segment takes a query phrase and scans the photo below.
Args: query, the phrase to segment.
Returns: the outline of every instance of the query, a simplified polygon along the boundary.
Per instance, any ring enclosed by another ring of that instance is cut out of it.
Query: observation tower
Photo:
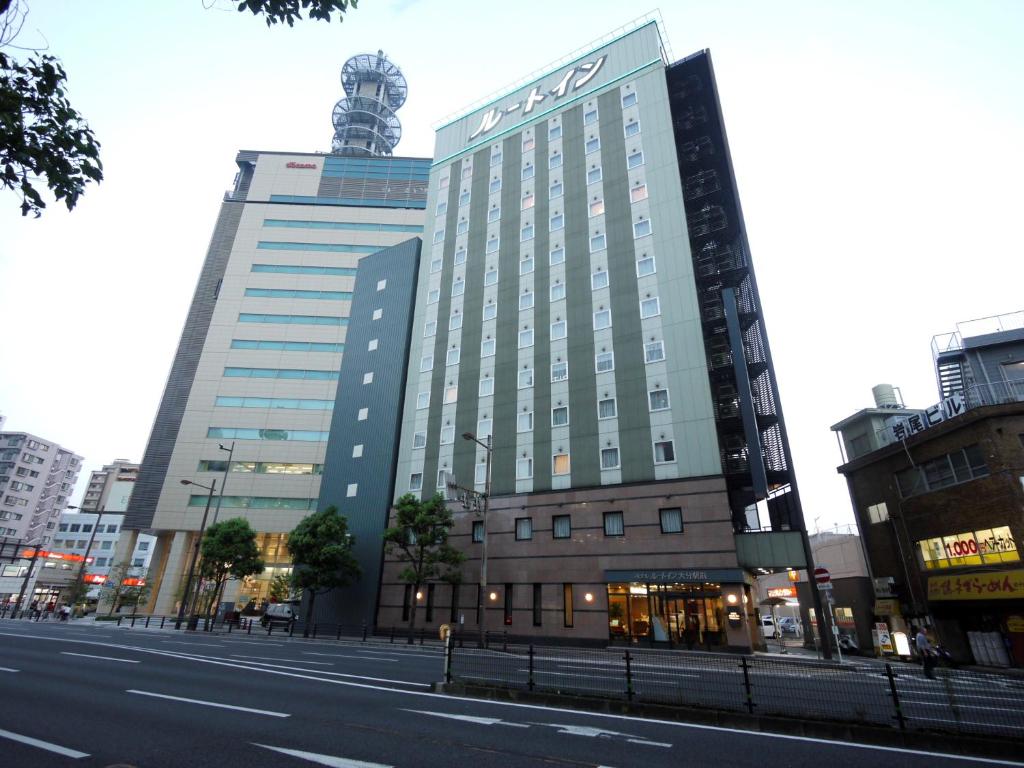
[[[389,60],[379,49],[376,54],[359,54],[346,61],[341,72],[341,81],[346,95],[334,106],[332,120],[335,131],[332,143],[332,153],[347,156],[390,156],[401,138],[401,124],[395,113],[405,102],[407,95],[407,83],[399,67]]]

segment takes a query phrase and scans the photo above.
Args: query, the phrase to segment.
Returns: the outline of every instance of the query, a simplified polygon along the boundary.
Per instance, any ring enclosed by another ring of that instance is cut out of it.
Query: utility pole
[[[105,507],[100,507],[96,510],[91,510],[97,514],[97,518],[93,525],[91,534],[76,578],[74,594],[79,595],[84,583],[85,569],[88,562],[90,553],[93,546],[100,523],[105,512]],[[80,507],[68,504],[67,509],[75,509],[81,512],[87,512]]]
[[[192,553],[184,590],[175,624],[175,630],[180,629],[185,614],[186,606],[189,602],[189,595],[194,577],[202,538],[205,531],[207,519],[216,485],[215,479],[207,486],[184,479],[180,481],[182,485],[193,485],[208,490],[208,495],[200,528],[197,534]],[[192,627],[192,617],[190,613],[189,627]]]
[[[486,592],[488,584],[487,575],[487,561],[488,543],[487,518],[491,488],[492,435],[488,434],[485,443],[481,441],[471,431],[462,434],[463,439],[474,442],[485,449],[486,453],[485,464],[485,488],[482,497],[482,549],[481,558],[480,581],[477,598],[477,613],[479,617],[478,628],[479,636],[478,641],[480,649],[486,646]],[[480,495],[473,491],[473,501],[475,508],[479,509],[481,505]]]

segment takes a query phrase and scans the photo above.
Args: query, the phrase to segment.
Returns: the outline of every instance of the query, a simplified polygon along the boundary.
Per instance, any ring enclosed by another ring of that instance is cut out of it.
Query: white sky
[[[929,340],[964,320],[1022,309],[1023,258],[1010,224],[1022,218],[1024,84],[1024,3],[975,1],[795,2],[674,0],[660,8],[675,59],[707,47],[712,53],[808,525],[828,526],[853,519],[830,425],[871,402],[870,386],[884,381],[900,387],[910,407],[937,401]],[[340,96],[339,67],[352,54],[383,49],[403,70],[410,85],[398,155],[431,156],[436,121],[653,9],[615,1],[364,0],[340,25],[308,22],[268,29],[260,19],[190,1],[31,0],[32,10],[19,45],[47,43],[69,71],[69,96],[101,140],[106,181],[89,189],[73,213],[52,206],[39,220],[21,218],[14,194],[0,193],[0,408],[10,429],[34,432],[85,455],[87,470],[119,457],[140,461],[222,197],[233,181],[236,149],[323,151],[330,148],[330,109]]]

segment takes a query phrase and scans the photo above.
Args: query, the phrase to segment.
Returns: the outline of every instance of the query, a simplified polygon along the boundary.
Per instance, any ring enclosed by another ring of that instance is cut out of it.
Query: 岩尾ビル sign
[[[928,601],[958,600],[1024,599],[1024,570],[1014,570],[956,575],[931,576],[928,580]]]
[[[923,431],[944,421],[964,413],[967,409],[963,393],[957,393],[926,409],[923,414],[913,414],[886,428],[883,432],[890,432],[895,440],[902,441],[913,435]]]

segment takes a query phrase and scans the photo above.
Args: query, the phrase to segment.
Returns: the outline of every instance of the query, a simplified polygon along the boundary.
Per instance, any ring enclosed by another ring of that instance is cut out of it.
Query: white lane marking
[[[71,656],[92,658],[123,663],[133,663],[137,664],[142,662],[137,660],[125,659],[120,658],[81,653],[67,652],[61,652],[61,655],[67,655]]]
[[[959,708],[980,714],[996,711],[1010,712],[1018,714],[1022,712],[1021,708],[1008,708],[966,703],[962,703]],[[950,710],[950,702],[935,702],[905,697],[901,697],[900,701],[912,703],[922,706],[939,707]]]
[[[449,694],[409,690],[313,676],[314,670],[299,670],[307,674],[299,674],[278,669],[261,669],[250,661],[248,669],[276,675],[402,695],[444,700],[453,704],[510,707],[560,713],[566,715],[631,721],[639,725],[654,724],[678,728],[725,733],[738,737],[761,738],[820,744],[833,747],[916,755],[961,762],[1011,766],[1024,768],[1024,762],[943,753],[921,750],[865,744],[803,736],[754,731],[726,727],[605,713],[591,712],[539,705],[460,697]],[[242,662],[209,658],[177,652],[131,646],[122,646],[92,641],[56,638],[51,636],[27,635],[0,631],[0,636],[4,636],[113,647],[237,669]],[[394,681],[407,685],[422,685],[403,681]],[[321,672],[325,674],[337,675],[341,673]]]
[[[668,748],[672,747],[672,744],[670,743],[657,742],[640,739],[628,738],[627,741],[628,742],[640,745],[661,747]]]
[[[195,654],[183,654],[177,657],[176,652],[165,652],[176,657],[216,663],[217,661],[230,662],[237,668],[240,664],[245,668],[252,669],[256,671],[291,670],[311,673],[378,682],[393,683],[424,688],[431,688],[432,684],[400,680],[320,670],[313,670],[300,667],[286,666],[282,664],[273,664],[265,662],[224,659],[217,657],[208,657]],[[259,669],[263,667],[269,667],[269,670]]]
[[[404,711],[426,715],[468,722],[483,725],[503,725],[511,727],[524,728],[529,728],[529,725],[509,722],[496,718],[467,715],[455,714],[432,711],[409,709],[404,709]]]
[[[587,678],[605,680],[610,680],[614,683],[614,678],[610,678],[606,675],[590,675],[582,673],[556,672],[539,669],[534,669],[532,673],[536,676],[560,676],[578,678]],[[700,678],[701,676],[697,674],[683,673],[675,673],[659,675],[644,672],[642,673],[637,673],[637,677],[646,680],[654,680],[658,678],[664,678],[670,680],[676,678],[686,677],[693,678]],[[527,668],[515,670],[518,672],[527,673],[531,671]]]
[[[344,654],[334,654],[310,652],[302,652],[303,655],[312,655],[322,657],[356,659],[378,661],[397,662],[395,658],[382,657],[360,656]],[[250,657],[254,659],[259,657]],[[314,663],[312,662],[304,662],[307,663]]]
[[[201,705],[218,708],[240,711],[255,714],[259,714],[273,717],[284,718],[291,717],[288,713],[276,712],[214,702],[203,700],[168,695],[133,689],[127,689],[126,693]]]
[[[223,646],[218,644],[211,644],[177,640],[162,640],[159,642],[173,644],[184,644],[189,646],[204,647],[223,648]]]
[[[0,671],[5,672],[15,673],[20,671],[18,669],[2,667],[0,667]]]
[[[256,746],[305,760],[332,768],[391,768],[393,767],[377,763],[373,763],[297,750],[289,749],[262,744],[252,743]]]
[[[268,641],[261,641],[239,640],[230,640],[226,642],[231,642],[248,644],[252,644],[264,646],[284,647],[286,645],[284,643],[280,643]]]
[[[58,754],[67,757],[78,759],[89,757],[88,753],[81,752],[30,737],[21,735],[8,731],[0,729],[0,738],[4,738]]]
[[[231,658],[264,660],[288,663],[296,663],[314,665],[329,666],[334,664],[328,662],[322,662],[284,659],[273,657],[251,656],[235,654],[231,654]]]

